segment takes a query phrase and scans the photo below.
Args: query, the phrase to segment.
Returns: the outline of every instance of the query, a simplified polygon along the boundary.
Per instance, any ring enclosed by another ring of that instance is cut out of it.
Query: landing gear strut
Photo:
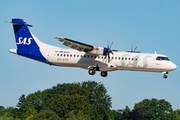
[[[107,72],[103,71],[102,70],[101,75],[103,77],[105,77],[109,74]]]
[[[167,77],[166,73],[167,74],[169,73],[167,72],[161,72],[164,74],[163,77],[164,78],[166,79]]]

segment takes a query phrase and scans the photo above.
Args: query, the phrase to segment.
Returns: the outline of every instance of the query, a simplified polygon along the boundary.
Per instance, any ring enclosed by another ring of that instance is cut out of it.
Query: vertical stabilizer
[[[39,49],[39,47],[35,41],[28,28],[26,22],[25,22],[21,19],[12,19],[13,26],[14,30],[15,37],[18,50],[19,49]]]
[[[43,55],[46,55],[41,53],[43,53],[41,49],[42,48],[58,48],[47,44],[42,43],[40,40],[39,40],[30,32],[28,27],[32,27],[32,26],[25,23],[23,19],[12,19],[12,21],[5,21],[10,23],[14,24],[13,25],[15,37],[17,48],[18,49],[10,49],[9,52],[20,55],[26,57],[43,62],[49,64],[49,62],[50,61],[46,60],[46,56]]]

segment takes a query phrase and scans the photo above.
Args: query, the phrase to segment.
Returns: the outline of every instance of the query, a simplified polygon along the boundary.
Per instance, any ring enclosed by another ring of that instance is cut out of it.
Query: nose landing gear
[[[168,72],[161,72],[164,74],[163,77],[164,78],[166,79],[168,76],[165,74],[168,74]]]

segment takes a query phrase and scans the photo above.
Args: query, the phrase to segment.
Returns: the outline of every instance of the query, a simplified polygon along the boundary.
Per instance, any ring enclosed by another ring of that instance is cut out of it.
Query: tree
[[[0,110],[4,110],[5,109],[4,106],[0,106]]]
[[[83,114],[91,116],[93,115],[93,108],[91,104],[89,104],[89,101],[87,97],[85,96],[81,96],[77,94],[74,95],[59,95],[58,97],[52,98],[51,99],[49,103],[47,105],[47,109],[48,109],[55,112],[60,118],[67,118],[69,113],[69,112],[73,111],[76,116],[80,110]]]
[[[60,120],[60,119],[56,113],[52,111],[45,110],[41,110],[43,111],[39,111],[41,112],[34,115],[29,116],[26,120]]]
[[[92,120],[90,116],[91,115],[86,115],[84,114],[79,110],[77,114],[74,113],[74,111],[69,112],[68,116],[67,114],[67,119],[65,120]]]
[[[158,100],[154,98],[150,100],[148,99],[144,99],[143,101],[136,104],[135,103],[134,110],[138,110],[140,113],[142,117],[142,118],[147,119],[158,119],[162,120],[167,119],[174,119],[174,113],[171,107],[171,104],[163,99],[162,100]]]
[[[178,109],[174,111],[176,120],[180,120],[180,109]]]
[[[88,100],[88,104],[85,105],[91,105],[93,114],[91,116],[92,119],[97,120],[95,119],[102,120],[107,120],[110,118],[111,98],[108,94],[107,96],[107,91],[104,86],[103,84],[95,82],[96,81],[86,81],[88,82],[76,83],[69,83],[59,84],[49,89],[47,89],[41,92],[42,91],[38,91],[27,96],[23,95],[19,98],[19,103],[18,101],[16,113],[21,119],[24,119],[32,115],[35,115],[36,113],[40,113],[41,110],[46,110],[50,103],[51,105],[53,102],[54,101],[59,102],[55,100],[60,98],[57,97],[61,97],[58,95],[63,95],[71,101],[75,101],[71,99],[74,97],[74,96],[82,99],[82,101],[84,100],[87,102]],[[70,109],[74,107],[73,103],[70,103],[68,108],[71,108],[67,111],[75,110],[74,109]],[[74,112],[81,110],[81,112],[83,112],[83,109],[81,107],[77,107],[75,111]],[[84,114],[86,114],[87,113],[82,113]]]
[[[118,115],[117,111],[115,110],[111,110],[110,113],[110,117],[111,119],[115,119]]]
[[[93,105],[93,114],[92,119],[97,120],[95,119],[102,120],[108,120],[110,117],[111,99],[111,98],[108,94],[107,96],[107,91],[104,86],[103,84],[95,82],[96,81],[86,81],[88,82],[76,83],[59,84],[56,86],[52,87],[52,89],[48,89],[45,98],[44,96],[44,100],[45,104],[48,104],[50,102],[50,98],[54,98],[61,94],[66,95],[73,95],[77,94],[81,96],[87,96],[91,105]]]
[[[3,116],[5,112],[4,109],[5,109],[4,106],[0,106],[0,116]]]

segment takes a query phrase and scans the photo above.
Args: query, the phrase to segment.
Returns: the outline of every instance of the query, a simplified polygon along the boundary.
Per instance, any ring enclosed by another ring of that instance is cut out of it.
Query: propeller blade
[[[105,56],[103,60],[105,60],[107,57],[108,55],[108,65],[110,61],[110,53],[113,54],[112,50],[110,48],[112,47],[113,41],[109,47],[109,39],[107,37],[107,48],[105,49],[106,51],[105,52]]]
[[[111,47],[113,43],[113,41],[110,46],[110,49]]]
[[[108,52],[108,65],[110,61],[110,57]]]
[[[109,48],[109,38],[107,38],[107,48]]]

